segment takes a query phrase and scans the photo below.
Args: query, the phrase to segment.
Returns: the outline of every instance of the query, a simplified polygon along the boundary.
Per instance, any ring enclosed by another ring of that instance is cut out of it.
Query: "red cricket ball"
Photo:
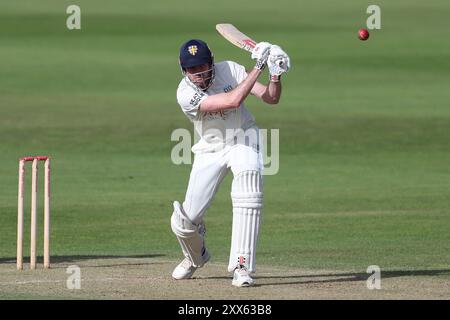
[[[368,39],[369,37],[369,31],[366,29],[360,29],[358,32],[358,37],[359,39],[364,41]]]

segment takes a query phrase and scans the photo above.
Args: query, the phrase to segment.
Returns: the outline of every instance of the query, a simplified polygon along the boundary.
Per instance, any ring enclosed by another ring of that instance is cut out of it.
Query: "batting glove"
[[[267,64],[269,69],[270,77],[270,81],[279,81],[281,74],[288,72],[291,67],[290,63],[290,59],[288,55],[280,47],[276,45],[272,45],[270,49],[270,54],[268,58]]]
[[[268,59],[270,52],[271,44],[267,42],[259,42],[252,51],[252,53],[251,58],[257,61],[256,62],[255,68],[262,70],[264,69]]]

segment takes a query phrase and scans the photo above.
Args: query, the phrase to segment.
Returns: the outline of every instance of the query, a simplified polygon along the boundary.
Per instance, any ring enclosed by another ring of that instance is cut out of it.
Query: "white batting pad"
[[[178,201],[173,202],[174,210],[171,219],[171,227],[177,238],[181,246],[183,252],[186,257],[190,259],[195,267],[202,267],[205,261],[201,255],[205,253],[204,242],[204,225],[197,226],[192,223],[186,216],[181,205]]]
[[[228,267],[228,271],[232,272],[238,264],[246,266],[249,272],[256,272],[256,247],[259,233],[261,213],[263,205],[262,177],[259,171],[244,171],[235,176],[233,180],[231,196],[233,204],[233,221],[231,245],[230,258]]]

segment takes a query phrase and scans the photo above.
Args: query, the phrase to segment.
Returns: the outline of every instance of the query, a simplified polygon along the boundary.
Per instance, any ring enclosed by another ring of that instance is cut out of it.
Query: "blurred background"
[[[217,61],[233,60],[247,67],[254,65],[249,54],[233,46],[215,31],[215,24],[228,21],[256,40],[278,44],[289,53],[293,68],[283,79],[283,96],[278,107],[270,107],[250,96],[246,103],[262,129],[280,129],[280,172],[265,179],[265,207],[257,262],[264,265],[352,270],[362,270],[372,263],[387,268],[418,269],[448,267],[450,260],[450,43],[448,39],[450,4],[446,1],[311,1],[188,1],[102,0],[52,1],[2,0],[0,8],[0,261],[15,260],[16,241],[18,158],[27,155],[48,155],[52,157],[52,256],[104,256],[161,255],[169,259],[181,259],[181,252],[169,224],[173,200],[183,200],[191,166],[171,164],[170,152],[175,143],[170,140],[171,132],[178,128],[192,129],[192,125],[180,110],[175,95],[181,76],[178,60],[179,45],[191,38],[201,38],[209,44]],[[225,264],[228,258],[231,230],[230,175],[206,216],[207,244],[216,262]],[[381,7],[381,30],[372,30],[368,42],[357,39],[358,29],[366,27],[366,9],[372,3]],[[71,3],[81,7],[81,30],[68,30],[66,9]],[[26,193],[26,215],[29,220],[29,178]],[[42,222],[43,202],[40,196],[39,213]],[[25,232],[26,253],[30,232]],[[267,70],[261,81],[268,79]]]

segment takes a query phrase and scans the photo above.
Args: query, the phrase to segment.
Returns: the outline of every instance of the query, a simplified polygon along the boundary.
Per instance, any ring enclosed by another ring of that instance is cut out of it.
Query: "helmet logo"
[[[198,51],[198,49],[196,45],[193,45],[188,47],[188,51],[191,55],[195,56]]]

